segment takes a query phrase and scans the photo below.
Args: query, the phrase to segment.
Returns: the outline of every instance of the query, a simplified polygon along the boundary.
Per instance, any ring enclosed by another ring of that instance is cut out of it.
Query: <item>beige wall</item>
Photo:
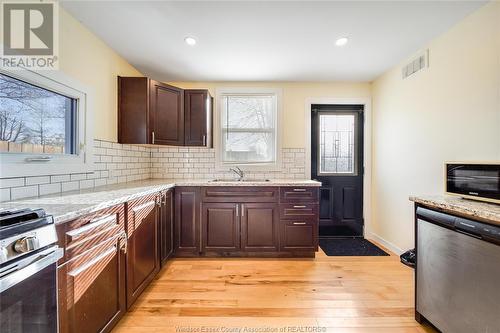
[[[404,80],[401,77],[401,64],[388,71],[373,83],[373,141],[372,216],[375,233],[387,241],[403,249],[413,248],[413,206],[408,200],[409,194],[443,194],[443,162],[449,160],[500,160],[500,2],[486,5],[428,44],[430,55],[430,67]]]
[[[235,87],[239,86],[252,87],[268,87],[279,88],[283,90],[283,148],[305,148],[305,127],[304,123],[305,115],[305,103],[308,98],[330,97],[337,98],[370,97],[371,93],[371,87],[369,83],[354,83],[292,82],[171,82],[171,84],[184,88],[208,88],[215,99],[215,92],[218,87]]]
[[[94,95],[94,108],[93,112],[94,122],[94,138],[117,142],[117,75],[127,76],[141,76],[141,74],[116,53],[69,14],[64,9],[60,8],[59,57],[60,61],[59,66],[61,71],[91,88]]]

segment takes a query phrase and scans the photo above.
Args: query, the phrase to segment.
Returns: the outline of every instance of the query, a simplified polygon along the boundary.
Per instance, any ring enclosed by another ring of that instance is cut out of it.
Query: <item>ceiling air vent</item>
[[[404,79],[427,67],[428,67],[428,50],[427,50],[402,68],[402,78]]]

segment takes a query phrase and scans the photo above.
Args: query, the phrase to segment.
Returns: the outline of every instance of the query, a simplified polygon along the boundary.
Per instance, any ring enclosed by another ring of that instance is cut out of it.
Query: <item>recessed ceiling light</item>
[[[337,47],[338,46],[343,46],[347,44],[348,40],[348,38],[347,37],[344,37],[337,39],[335,43]]]
[[[196,39],[192,37],[186,37],[184,40],[186,44],[190,46],[194,46],[196,43]]]

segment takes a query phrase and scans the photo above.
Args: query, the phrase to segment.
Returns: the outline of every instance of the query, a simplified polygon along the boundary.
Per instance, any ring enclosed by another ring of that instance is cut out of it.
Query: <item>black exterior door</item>
[[[320,237],[331,236],[363,236],[363,118],[363,105],[313,105],[311,116],[312,132],[311,165],[311,178],[323,182],[320,191]]]

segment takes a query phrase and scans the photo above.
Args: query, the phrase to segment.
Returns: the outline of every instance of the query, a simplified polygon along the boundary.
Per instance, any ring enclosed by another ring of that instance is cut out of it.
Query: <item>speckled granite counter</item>
[[[487,203],[450,196],[410,196],[410,200],[420,204],[454,214],[475,219],[494,224],[500,225],[500,205],[492,203]]]
[[[240,182],[228,181],[184,180],[154,179],[139,181],[103,186],[85,190],[61,193],[63,194],[46,196],[29,199],[0,203],[0,209],[40,208],[44,209],[47,213],[53,215],[56,223],[60,223],[65,222],[86,214],[129,201],[142,196],[178,186],[321,186],[320,182],[309,180],[289,180],[253,181]]]

